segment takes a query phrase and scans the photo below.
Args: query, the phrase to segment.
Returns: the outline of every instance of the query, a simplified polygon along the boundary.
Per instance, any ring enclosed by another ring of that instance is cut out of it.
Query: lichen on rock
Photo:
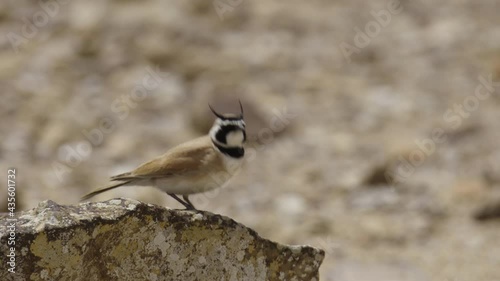
[[[0,280],[185,280],[318,280],[318,270],[324,258],[324,251],[306,246],[286,246],[261,238],[255,231],[240,224],[229,218],[207,212],[199,211],[172,210],[127,199],[115,199],[98,203],[85,203],[75,206],[62,206],[50,201],[43,202],[35,209],[18,214],[16,228],[16,274],[0,271]],[[6,240],[8,236],[5,220],[0,217],[2,223],[0,227],[2,253],[7,252]],[[3,264],[7,264],[4,254],[0,259]]]

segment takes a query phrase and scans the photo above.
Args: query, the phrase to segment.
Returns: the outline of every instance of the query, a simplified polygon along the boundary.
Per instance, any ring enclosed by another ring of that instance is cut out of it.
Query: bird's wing
[[[191,147],[181,146],[175,148],[163,155],[157,158],[143,164],[131,172],[118,175],[110,178],[115,181],[119,181],[135,179],[154,178],[162,178],[177,175],[181,175],[186,173],[200,171],[203,165],[207,165],[208,160],[215,155],[215,151],[211,145],[196,145]]]

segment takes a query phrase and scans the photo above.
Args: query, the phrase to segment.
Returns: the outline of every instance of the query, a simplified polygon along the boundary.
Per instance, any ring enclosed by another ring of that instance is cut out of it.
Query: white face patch
[[[209,133],[211,139],[216,146],[227,148],[241,148],[246,140],[245,131],[246,123],[241,119],[231,120],[227,120],[217,119]]]
[[[238,130],[239,131],[233,131],[228,133],[226,137],[227,145],[231,147],[241,147],[243,144],[244,140],[244,136],[243,132]]]

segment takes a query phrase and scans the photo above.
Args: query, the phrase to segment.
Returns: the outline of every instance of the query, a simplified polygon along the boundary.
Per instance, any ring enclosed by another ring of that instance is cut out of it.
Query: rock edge
[[[16,226],[16,274],[3,270],[0,274],[0,280],[253,280],[319,280],[319,269],[325,254],[323,250],[307,246],[286,246],[261,238],[255,231],[240,224],[229,218],[202,211],[173,210],[128,199],[115,199],[104,202],[86,203],[74,206],[63,206],[50,201],[43,201],[37,208],[18,214]],[[6,217],[1,217],[0,232],[2,253],[8,253],[7,242],[10,235]],[[0,259],[5,266],[8,262],[6,255],[2,255]]]

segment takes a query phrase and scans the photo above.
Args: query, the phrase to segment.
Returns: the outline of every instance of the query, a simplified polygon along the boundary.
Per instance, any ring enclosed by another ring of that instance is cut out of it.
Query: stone
[[[476,210],[473,215],[474,218],[479,221],[484,221],[496,219],[500,219],[500,200],[496,200],[498,201],[492,201],[487,203],[483,206]]]
[[[324,258],[325,251],[307,246],[286,246],[262,238],[253,230],[226,217],[202,211],[175,210],[127,199],[114,199],[109,201],[68,206],[59,205],[51,201],[41,202],[37,208],[24,212],[18,213],[15,232],[16,273],[10,273],[6,270],[0,271],[0,280],[186,280],[319,280],[318,270]],[[3,213],[0,217],[1,253],[8,253],[7,242],[12,230],[8,228],[8,217]],[[0,261],[4,266],[9,261],[6,254],[1,254]]]

